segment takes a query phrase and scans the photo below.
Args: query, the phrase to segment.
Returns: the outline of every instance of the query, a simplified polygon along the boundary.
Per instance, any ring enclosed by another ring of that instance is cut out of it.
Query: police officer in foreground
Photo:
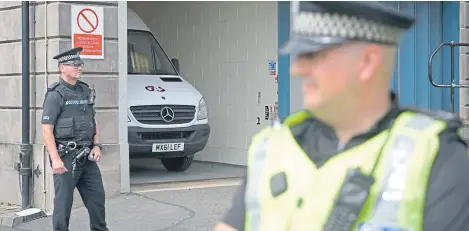
[[[427,112],[422,110],[398,107],[397,95],[389,92],[397,46],[404,33],[413,25],[414,19],[380,3],[374,2],[349,2],[304,1],[292,3],[292,32],[290,40],[280,52],[294,57],[290,75],[302,78],[305,110],[289,116],[282,124],[265,129],[253,138],[248,154],[247,178],[234,197],[232,206],[222,221],[216,225],[215,231],[247,230],[252,231],[306,231],[366,231],[469,231],[469,163],[468,150],[458,133],[460,122],[454,115],[444,112]]]
[[[97,122],[95,118],[95,111],[93,107],[95,99],[95,91],[85,83],[79,80],[84,64],[80,57],[80,52],[84,49],[80,47],[65,52],[54,57],[58,62],[61,77],[59,81],[48,87],[43,106],[43,115],[42,119],[44,140],[50,157],[53,174],[55,192],[53,218],[53,231],[68,231],[75,187],[77,188],[89,213],[90,225],[90,231],[108,231],[105,219],[105,194],[100,170],[96,162],[100,160],[102,147],[99,142],[99,131]]]

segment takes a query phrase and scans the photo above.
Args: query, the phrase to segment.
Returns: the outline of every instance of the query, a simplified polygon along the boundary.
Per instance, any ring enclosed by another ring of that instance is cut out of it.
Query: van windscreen
[[[132,30],[128,30],[128,74],[153,75],[178,75],[175,69],[171,63],[167,56],[158,42],[150,32],[146,31]]]

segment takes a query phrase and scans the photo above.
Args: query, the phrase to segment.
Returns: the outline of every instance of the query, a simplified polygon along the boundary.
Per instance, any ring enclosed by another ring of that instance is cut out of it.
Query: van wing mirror
[[[171,61],[176,69],[179,74],[180,72],[180,67],[179,60],[175,58],[174,58],[172,59],[171,60]]]

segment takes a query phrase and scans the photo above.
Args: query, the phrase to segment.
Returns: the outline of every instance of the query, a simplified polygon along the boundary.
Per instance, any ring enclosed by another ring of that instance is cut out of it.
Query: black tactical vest
[[[79,81],[77,83],[77,90],[73,90],[69,88],[62,83],[57,82],[51,85],[48,89],[48,91],[57,91],[62,97],[61,111],[54,127],[54,136],[57,143],[65,144],[69,141],[74,141],[79,145],[92,145],[94,136],[96,132],[95,127],[94,113],[93,109],[94,99],[90,101],[90,96],[91,90],[86,83]]]

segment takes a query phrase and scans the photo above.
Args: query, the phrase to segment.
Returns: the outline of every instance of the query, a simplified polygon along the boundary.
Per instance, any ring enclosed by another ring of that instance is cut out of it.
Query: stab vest
[[[82,91],[74,91],[63,84],[58,82],[53,83],[48,89],[48,92],[53,91],[58,92],[61,96],[62,100],[61,111],[54,127],[54,136],[57,142],[65,144],[69,141],[73,141],[80,145],[92,145],[94,136],[96,132],[96,126],[94,118],[94,113],[93,104],[91,104],[89,99],[91,90],[87,84],[81,81],[77,81],[77,88],[81,86]]]

